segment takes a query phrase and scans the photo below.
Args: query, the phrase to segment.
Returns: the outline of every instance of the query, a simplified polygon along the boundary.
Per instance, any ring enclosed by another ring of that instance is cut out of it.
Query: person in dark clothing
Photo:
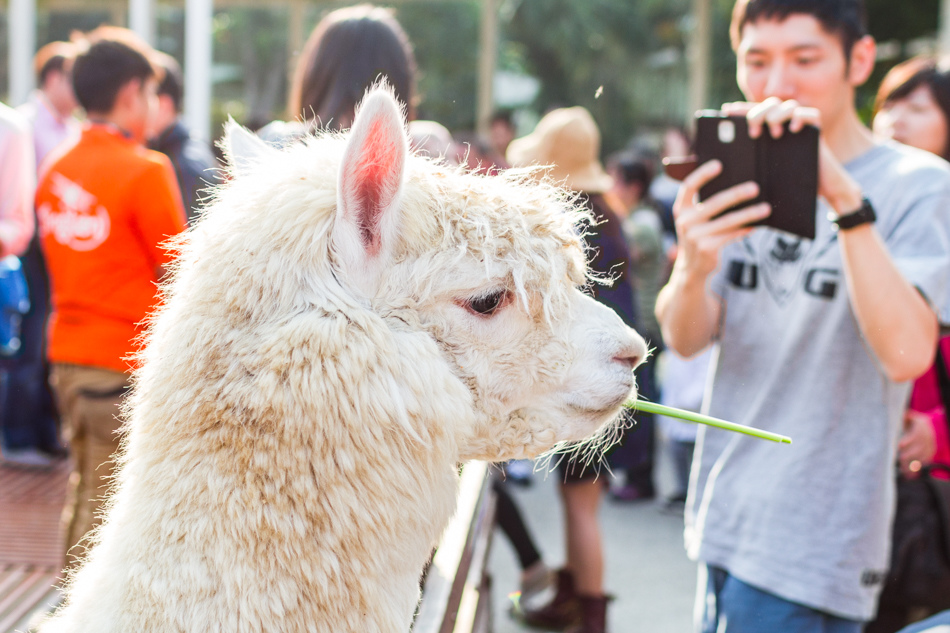
[[[662,219],[649,194],[654,172],[653,160],[644,155],[624,150],[607,159],[607,168],[615,183],[613,188],[603,197],[622,220],[623,231],[631,257],[630,266],[631,279],[637,294],[637,325],[653,352],[636,371],[639,397],[652,401],[659,401],[659,390],[656,384],[656,356],[663,348],[661,335],[654,314],[656,297],[667,276],[668,261],[664,246]],[[652,499],[656,496],[653,473],[656,431],[656,423],[653,415],[638,410],[636,414],[636,432],[627,435],[623,444],[612,456],[615,476],[610,489],[611,497],[617,501],[640,501]]]
[[[220,182],[217,162],[208,144],[194,137],[180,117],[183,97],[183,78],[180,66],[174,58],[163,53],[159,53],[156,60],[165,70],[164,78],[158,88],[158,108],[149,147],[166,155],[171,159],[184,203],[189,224],[193,223],[200,211],[203,190]]]
[[[0,416],[2,464],[13,467],[37,469],[48,469],[54,466],[57,458],[66,456],[59,437],[59,417],[49,385],[49,368],[45,355],[46,327],[49,308],[48,276],[40,247],[38,234],[34,233],[24,253],[17,250],[29,293],[29,311],[24,315],[20,333],[21,347],[11,356],[0,359]],[[78,134],[78,122],[69,115],[76,105],[72,90],[70,69],[74,53],[73,43],[53,42],[41,48],[34,58],[37,88],[28,102],[17,109],[29,122],[31,141],[35,161],[32,166],[35,170],[49,154]],[[34,223],[32,198],[36,172],[31,168],[28,201],[29,225]],[[5,155],[0,160],[5,169],[25,167],[19,156],[4,163]],[[0,256],[12,250],[0,244]],[[27,180],[18,177],[19,184],[27,187]],[[3,192],[9,196],[11,190]]]
[[[520,510],[518,503],[508,490],[510,476],[505,478],[495,478],[492,484],[496,499],[495,521],[497,526],[508,540],[514,550],[521,570],[520,581],[520,592],[512,595],[511,613],[516,617],[523,617],[525,605],[530,605],[538,600],[538,596],[549,591],[555,581],[554,571],[546,565]]]
[[[511,166],[550,165],[550,176],[579,195],[578,201],[591,211],[595,221],[585,228],[585,237],[591,258],[590,267],[605,283],[592,283],[589,290],[596,300],[614,309],[628,326],[636,327],[636,298],[629,269],[630,257],[620,220],[602,196],[614,183],[599,161],[600,133],[590,113],[581,107],[554,110],[543,117],[532,133],[511,143],[506,157]],[[557,589],[553,598],[544,605],[524,605],[524,622],[531,626],[580,633],[605,633],[608,596],[604,592],[604,553],[598,514],[607,479],[600,476],[600,464],[594,461],[598,456],[581,448],[559,461],[560,489],[565,516],[566,565],[557,572]],[[590,445],[599,450],[602,446]]]

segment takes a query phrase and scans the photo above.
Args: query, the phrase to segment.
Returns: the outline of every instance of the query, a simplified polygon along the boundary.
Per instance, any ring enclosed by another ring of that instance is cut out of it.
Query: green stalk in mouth
[[[775,442],[791,444],[793,440],[786,436],[726,421],[700,414],[638,399],[626,402],[623,406],[629,409],[640,410],[649,413],[677,418],[690,422],[712,426]]]

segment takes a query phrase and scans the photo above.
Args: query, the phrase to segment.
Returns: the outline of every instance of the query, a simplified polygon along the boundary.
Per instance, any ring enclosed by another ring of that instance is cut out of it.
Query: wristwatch
[[[829,211],[828,218],[834,226],[835,230],[848,230],[866,224],[873,223],[877,220],[873,207],[868,199],[864,197],[861,205],[856,211],[841,215],[836,215]]]

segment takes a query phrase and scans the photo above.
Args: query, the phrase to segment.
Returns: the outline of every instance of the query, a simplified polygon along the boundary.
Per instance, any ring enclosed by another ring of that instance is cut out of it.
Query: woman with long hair
[[[415,112],[416,61],[410,41],[391,10],[366,4],[331,11],[314,28],[299,56],[292,79],[288,104],[288,122],[274,121],[257,132],[266,141],[282,144],[316,129],[346,130],[351,126],[356,108],[368,88],[383,80],[391,87],[398,101],[406,108],[407,120],[413,121]]]

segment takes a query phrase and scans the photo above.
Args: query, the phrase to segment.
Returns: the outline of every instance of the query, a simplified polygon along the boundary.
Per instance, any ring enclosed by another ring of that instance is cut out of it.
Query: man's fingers
[[[729,188],[716,194],[699,204],[694,206],[691,215],[695,216],[695,220],[707,220],[716,216],[728,209],[755,198],[759,192],[759,187],[755,182],[749,181]]]
[[[821,129],[821,118],[820,113],[816,108],[799,106],[793,113],[790,124],[790,131],[796,133],[802,130],[805,125],[812,125]]]
[[[678,216],[682,210],[686,208],[694,202],[700,189],[703,186],[721,173],[722,165],[718,160],[711,160],[701,165],[689,174],[683,181],[674,204],[674,216]]]
[[[746,115],[748,125],[749,135],[752,139],[760,137],[763,124],[765,123],[767,114],[773,109],[779,107],[783,102],[776,97],[769,97],[769,98],[749,109]]]
[[[718,250],[720,250],[729,243],[742,238],[750,234],[754,229],[754,227],[744,227],[730,233],[721,234],[718,236],[711,238],[712,246]]]
[[[758,104],[747,102],[730,102],[722,105],[721,110],[726,116],[746,116],[750,110]]]
[[[772,212],[769,203],[761,203],[717,217],[704,223],[700,223],[693,227],[693,236],[699,238],[711,235],[717,235],[729,233],[743,228],[768,216]]]
[[[734,102],[723,104],[721,110],[726,116],[746,116],[750,138],[756,138],[760,136],[764,125],[768,127],[773,138],[778,138],[784,133],[783,124],[788,121],[790,132],[800,132],[806,124],[821,128],[820,112],[815,108],[802,106],[795,100],[783,101],[777,97],[770,97],[761,103],[755,104],[744,102]]]
[[[728,244],[734,241],[741,239],[753,231],[753,227],[745,227],[722,233],[701,238],[698,244],[699,250],[711,253],[717,253]]]
[[[771,136],[776,139],[781,137],[784,132],[784,126],[785,122],[793,119],[795,112],[800,106],[797,101],[789,100],[781,103],[765,113],[765,123],[768,125]]]
[[[782,101],[775,97],[771,97],[749,110],[747,116],[750,137],[756,138],[760,135],[763,126],[768,126],[772,138],[780,138],[784,132],[784,124],[788,121],[790,132],[799,132],[808,124],[821,128],[820,113],[816,108],[802,106],[795,100]]]

